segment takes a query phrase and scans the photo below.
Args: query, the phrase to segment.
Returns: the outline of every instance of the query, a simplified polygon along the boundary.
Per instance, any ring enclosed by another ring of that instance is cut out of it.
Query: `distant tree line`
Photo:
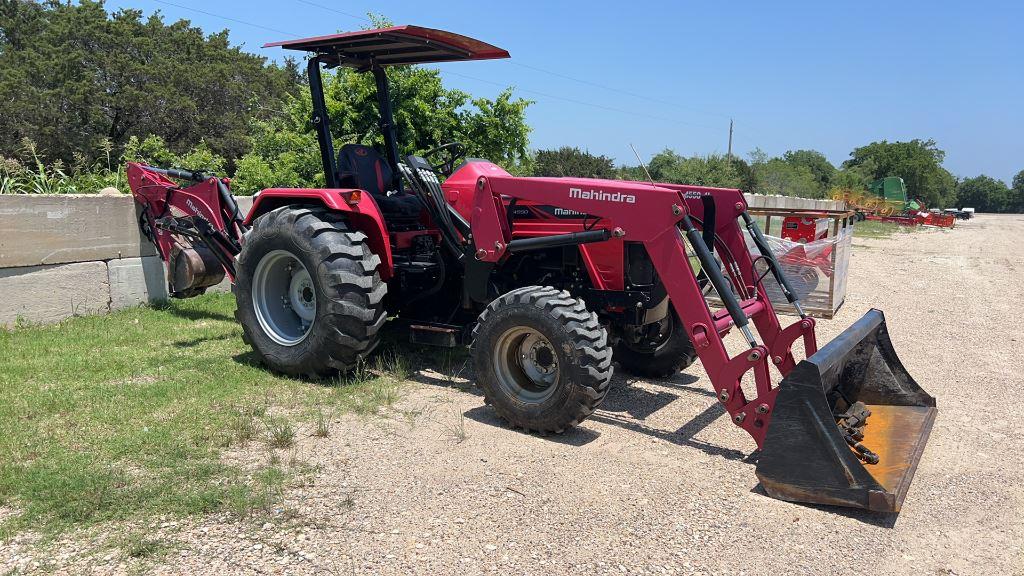
[[[891,176],[903,177],[910,198],[920,200],[930,207],[973,207],[982,212],[1024,212],[1024,169],[1015,176],[1011,186],[991,177],[981,176],[959,180],[942,166],[945,154],[934,141],[917,139],[906,142],[876,142],[854,149],[847,160],[837,168],[822,153],[812,150],[794,150],[777,157],[770,157],[759,149],[751,153],[748,160],[717,154],[684,157],[668,149],[653,156],[646,165],[650,176],[657,181],[698,185],[738,188],[751,193],[817,198],[828,198],[846,191],[863,191],[876,179]],[[574,147],[562,147],[557,149],[535,151],[533,162],[533,173],[542,176],[569,176],[647,180],[643,167],[631,165],[616,166],[611,158]]]

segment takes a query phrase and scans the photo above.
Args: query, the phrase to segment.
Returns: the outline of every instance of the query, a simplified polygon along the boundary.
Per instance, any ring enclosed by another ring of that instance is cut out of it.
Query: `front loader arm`
[[[643,244],[713,385],[718,400],[736,425],[747,431],[761,448],[756,473],[767,494],[780,499],[859,507],[884,512],[899,512],[937,414],[936,401],[913,380],[894,351],[882,313],[874,309],[818,351],[813,318],[803,317],[783,329],[755,270],[739,219],[751,234],[759,251],[786,290],[785,278],[746,209],[746,202],[738,190],[597,180],[481,177],[476,190],[473,218],[478,263],[495,265],[509,249],[508,231],[501,227],[500,196],[536,201],[599,217],[592,231]],[[702,263],[702,271],[717,290],[729,313],[709,309],[686,249],[687,240]],[[751,347],[731,358],[721,337],[735,325],[743,332]],[[796,364],[791,349],[802,338],[807,358]],[[741,380],[752,371],[755,390],[745,392]],[[752,320],[762,341],[758,344],[746,324]],[[773,384],[773,365],[783,379]],[[711,253],[714,246],[721,263]]]
[[[499,198],[504,196],[561,207],[600,218],[592,231],[607,230],[606,236],[643,244],[711,380],[717,397],[737,425],[748,431],[760,447],[768,426],[775,397],[769,366],[774,364],[782,376],[795,364],[790,348],[802,335],[810,355],[814,350],[814,320],[805,318],[783,331],[765,292],[758,282],[738,219],[746,210],[746,202],[738,190],[603,180],[491,176],[478,179],[472,221],[477,261],[494,264],[506,256],[511,239]],[[689,229],[691,245],[700,257],[707,237],[717,246],[723,263],[743,285],[730,287],[709,252],[702,257],[704,270],[709,274],[731,314],[713,313],[707,305],[696,273],[691,267],[680,228]],[[751,348],[734,358],[729,356],[721,336],[735,325],[746,331],[747,319],[752,320],[763,342],[759,345],[750,337]],[[739,382],[748,371],[754,371],[756,395],[747,399]],[[733,290],[750,296],[739,301],[733,294]],[[695,222],[707,230],[697,231]]]

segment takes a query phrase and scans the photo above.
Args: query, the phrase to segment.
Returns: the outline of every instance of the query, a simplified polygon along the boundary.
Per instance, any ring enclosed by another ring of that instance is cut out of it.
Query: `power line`
[[[636,98],[695,112],[727,118],[730,116],[718,113],[705,111],[694,108],[628,91],[560,73],[535,66],[514,61],[510,61],[511,64],[527,69],[547,74],[583,84]],[[296,0],[297,2],[364,21],[373,22],[368,18],[362,17],[308,0]],[[624,110],[572,100],[572,102],[616,112],[631,113]],[[638,115],[700,127],[709,128],[708,126],[679,121],[642,114]],[[549,97],[567,100],[567,99],[555,96]],[[530,92],[541,94],[535,91]]]
[[[295,0],[304,4],[346,16],[359,20],[369,22],[373,22],[370,18],[353,14],[307,0]]]
[[[236,23],[273,32],[295,37],[299,37],[299,35],[269,27],[221,15],[208,12],[195,8],[181,5],[163,0],[152,0],[156,3],[174,7],[184,10],[198,13]]]
[[[516,89],[521,92],[537,95],[546,98],[564,101],[569,103],[591,107],[608,111],[647,118],[665,122],[673,123],[714,130],[718,130],[718,127],[701,124],[692,123],[670,118],[642,113],[569,98],[529,89],[516,87]],[[438,70],[444,74],[448,74],[501,87],[506,87],[506,84],[446,70]]]
[[[562,73],[515,61],[509,61],[510,64],[524,68],[544,73],[553,76],[624,95],[693,112],[725,118],[729,118],[729,116],[724,114],[704,110],[683,105],[673,102],[656,98],[587,80],[574,77]]]

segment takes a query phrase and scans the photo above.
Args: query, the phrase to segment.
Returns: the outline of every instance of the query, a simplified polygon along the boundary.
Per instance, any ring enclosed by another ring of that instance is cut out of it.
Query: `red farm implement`
[[[922,209],[912,213],[906,213],[890,216],[872,215],[868,215],[864,218],[868,220],[894,223],[903,226],[913,227],[920,226],[926,226],[946,228],[950,228],[955,227],[956,215]]]
[[[955,225],[956,214],[948,214],[939,210],[929,210],[921,201],[908,198],[906,187],[902,178],[891,176],[876,180],[870,184],[868,191],[838,190],[833,194],[833,199],[845,201],[849,208],[857,212],[859,218],[893,223],[903,226],[928,226],[950,228]]]
[[[314,378],[351,370],[377,346],[379,329],[390,317],[408,327],[412,341],[447,346],[470,344],[476,381],[497,413],[513,426],[540,433],[558,433],[583,421],[600,405],[608,390],[614,359],[623,370],[646,375],[671,375],[699,360],[708,373],[717,401],[760,448],[756,472],[767,494],[776,498],[898,512],[936,416],[935,401],[909,376],[892,348],[883,314],[875,309],[819,350],[814,327],[737,189],[591,179],[515,177],[489,161],[468,157],[466,147],[454,142],[419,155],[400,155],[386,66],[509,57],[505,50],[456,34],[411,25],[282,42],[273,45],[312,53],[307,68],[326,185],[323,189],[265,189],[242,222],[222,179],[184,171],[163,171],[139,164],[129,165],[130,185],[143,210],[142,226],[168,262],[175,296],[197,294],[223,273],[231,275],[244,337],[269,369]],[[320,70],[339,65],[370,73],[376,78],[383,148],[348,144],[335,153]],[[800,317],[784,327],[761,282],[770,273]],[[730,355],[723,338],[733,330],[743,339],[744,351]],[[724,305],[711,309],[704,296],[712,289]],[[800,346],[806,359],[797,361],[792,347]],[[745,376],[755,384],[748,389],[740,385]],[[182,189],[173,180],[195,182]]]

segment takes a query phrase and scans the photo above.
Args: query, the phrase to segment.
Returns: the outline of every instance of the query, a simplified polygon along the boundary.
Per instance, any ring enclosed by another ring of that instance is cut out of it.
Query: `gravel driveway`
[[[503,427],[471,386],[430,373],[417,374],[395,410],[383,418],[347,418],[333,424],[329,438],[302,437],[294,456],[322,467],[307,486],[289,489],[279,515],[248,522],[223,522],[216,518],[166,523],[153,529],[176,543],[173,551],[144,570],[162,574],[643,574],[1024,574],[1024,483],[1024,418],[1017,408],[1024,386],[1019,363],[1024,349],[1021,333],[1024,216],[980,216],[949,231],[930,230],[883,239],[855,239],[847,303],[835,319],[819,321],[819,342],[826,342],[872,307],[884,309],[894,343],[907,369],[938,401],[940,413],[903,510],[898,517],[781,502],[766,497],[757,489],[750,438],[725,418],[699,365],[665,382],[618,377],[601,410],[579,428],[556,437],[529,436]],[[117,555],[64,560],[82,541],[63,540],[55,545],[57,567],[73,572],[124,573],[132,564]],[[0,547],[0,570],[12,552]]]

